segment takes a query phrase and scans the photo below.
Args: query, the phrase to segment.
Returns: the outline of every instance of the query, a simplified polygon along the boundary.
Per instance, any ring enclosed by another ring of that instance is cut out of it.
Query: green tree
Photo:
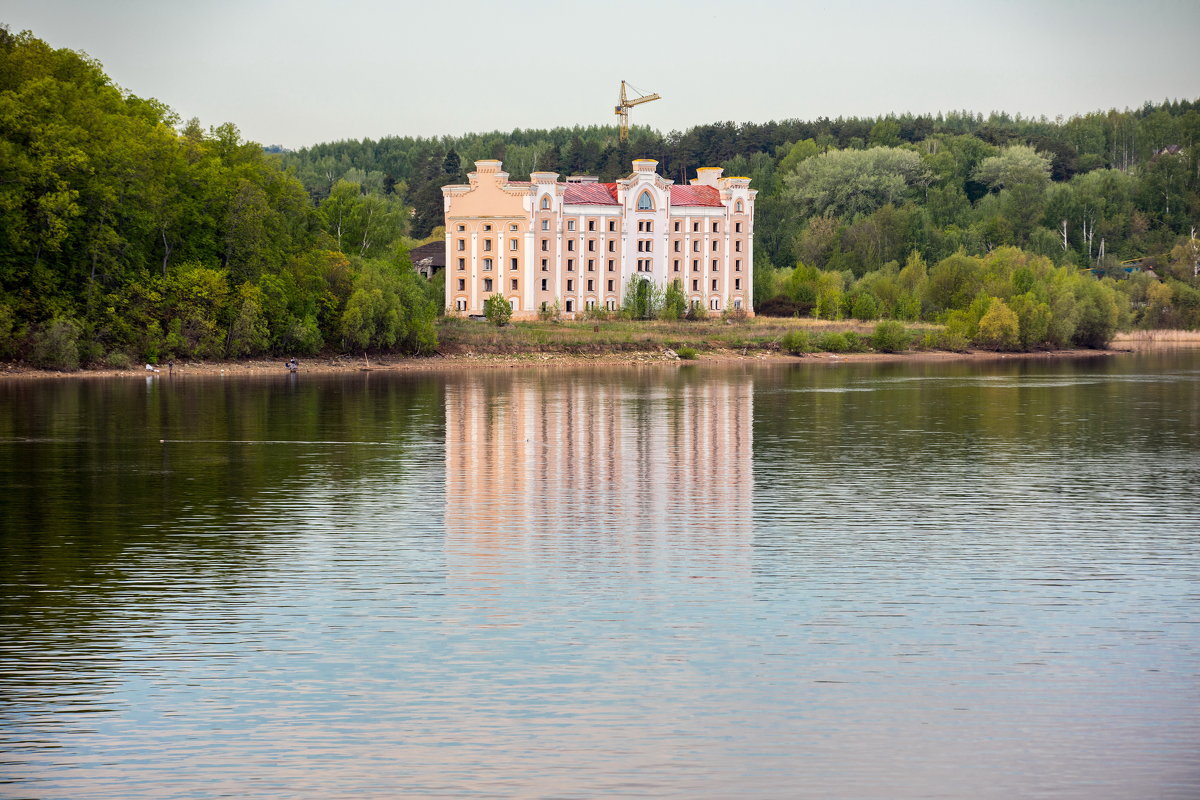
[[[500,294],[493,294],[485,300],[484,307],[484,316],[489,322],[498,327],[502,327],[508,323],[512,315],[512,304]]]
[[[992,298],[988,308],[979,321],[978,329],[973,342],[978,346],[988,349],[1010,351],[1019,349],[1020,343],[1020,331],[1017,316],[1004,301],[998,298]]]

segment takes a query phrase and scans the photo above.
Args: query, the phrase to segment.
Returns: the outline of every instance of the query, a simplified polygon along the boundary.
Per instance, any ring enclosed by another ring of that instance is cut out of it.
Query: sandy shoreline
[[[892,354],[875,352],[843,354],[821,353],[793,356],[777,352],[726,350],[706,351],[693,361],[678,360],[662,352],[631,352],[590,354],[536,353],[514,354],[458,354],[423,357],[357,357],[340,356],[300,360],[298,373],[323,374],[379,372],[458,371],[471,369],[570,368],[589,366],[651,366],[753,363],[758,364],[828,364],[891,362],[929,362],[1066,359],[1084,357],[1111,356],[1132,351],[1122,349],[1103,350],[1067,350],[1025,353],[918,351]],[[164,365],[155,374],[166,378],[262,376],[288,373],[283,360],[177,362],[173,370]],[[42,370],[19,364],[0,364],[0,379],[49,379],[142,378],[149,374],[144,365],[127,369],[96,368],[67,372]]]

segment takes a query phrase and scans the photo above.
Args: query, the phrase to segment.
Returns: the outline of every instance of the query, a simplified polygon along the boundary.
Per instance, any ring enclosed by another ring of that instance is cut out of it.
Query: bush
[[[811,341],[809,331],[802,329],[795,329],[786,333],[781,340],[781,348],[785,351],[793,355],[801,355],[807,353],[813,352],[813,347]]]
[[[977,345],[988,349],[1004,351],[1014,351],[1020,349],[1020,330],[1017,316],[1003,300],[993,297],[990,305],[979,321],[978,330],[974,340]]]
[[[584,309],[584,318],[593,321],[608,321],[614,314],[604,306],[599,304],[596,304]]]
[[[36,333],[33,341],[32,356],[33,363],[40,368],[62,371],[73,371],[79,368],[79,339],[80,328],[73,320],[56,319],[47,323]]]
[[[559,319],[561,315],[561,307],[558,300],[555,300],[553,304],[542,303],[538,310],[538,318],[542,321],[554,321]]]
[[[868,348],[868,344],[866,340],[856,332],[848,331],[842,335],[845,337],[847,348],[846,352],[865,352]]]
[[[697,351],[695,348],[684,346],[686,347],[680,347],[676,352],[680,359],[687,360],[693,360],[697,358]]]
[[[878,323],[870,339],[872,347],[877,351],[889,353],[895,353],[902,352],[908,349],[911,343],[911,336],[905,327],[899,322],[889,320]]]
[[[685,316],[685,319],[691,321],[697,321],[706,319],[708,315],[706,309],[699,303],[694,303],[689,307]]]
[[[500,294],[494,294],[487,298],[484,304],[484,315],[487,320],[498,327],[506,325],[512,317],[512,304]]]
[[[851,315],[856,319],[862,321],[869,321],[877,319],[880,315],[878,302],[876,297],[867,291],[854,297],[851,306]]]
[[[836,332],[827,332],[818,337],[816,344],[816,348],[825,352],[838,353],[848,352],[850,348],[846,338],[845,334]]]
[[[113,351],[107,355],[105,360],[108,367],[115,369],[126,369],[130,368],[132,363],[128,354],[122,351]]]

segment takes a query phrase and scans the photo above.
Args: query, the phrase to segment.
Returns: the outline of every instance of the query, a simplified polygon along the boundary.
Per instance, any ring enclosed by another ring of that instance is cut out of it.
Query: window
[[[513,311],[519,310],[519,298],[515,297],[509,299]]]
[[[574,251],[575,239],[567,239],[567,251],[572,252]]]
[[[674,224],[674,231],[676,232],[680,232],[682,223],[679,221],[675,221]]]
[[[712,288],[714,291],[718,289],[718,283],[717,279],[713,279],[712,282]]]
[[[714,272],[719,271],[719,259],[712,259],[712,267],[711,271]]]
[[[465,231],[465,225],[459,224],[457,227],[457,231],[461,232]]]
[[[698,259],[694,259],[692,263],[692,267],[694,273],[699,271],[699,261]]]
[[[595,306],[595,299],[587,299],[585,302],[585,308],[590,309]]]
[[[574,259],[567,259],[567,265],[566,267],[567,271],[574,271]]]
[[[712,232],[715,233],[719,233],[719,223],[717,222],[713,222],[712,225]]]
[[[573,291],[574,285],[573,279],[568,279],[567,282],[567,287],[566,287],[568,292]]]
[[[458,258],[457,263],[458,261],[458,270],[465,270],[465,258]]]
[[[611,233],[616,231],[616,221],[610,219],[608,229]]]
[[[742,232],[742,223],[740,222],[736,222],[735,225],[735,232],[738,233]]]
[[[548,271],[548,260],[544,258],[541,261],[541,271]]]
[[[744,209],[743,202],[740,200],[735,203],[735,213],[743,213]],[[740,226],[740,223],[737,224]]]
[[[589,239],[587,243],[589,252],[594,252],[596,243],[594,239]]]
[[[541,231],[549,231],[549,220],[544,218],[541,222]]]
[[[566,312],[571,313],[574,311],[574,301],[571,299],[567,299],[565,304],[566,308]]]
[[[465,251],[466,245],[465,239],[457,239],[457,251]]]
[[[740,272],[741,270],[741,263],[742,263],[740,259],[736,259],[738,260],[735,260],[735,271]]]
[[[719,247],[719,240],[715,239],[711,240],[712,249],[713,251],[717,251]]]
[[[610,259],[609,259],[607,263],[607,268],[609,272],[615,271],[614,270],[614,260]]]
[[[742,279],[738,278],[734,280],[734,289],[736,290],[740,290],[741,288],[741,280]]]
[[[518,259],[514,257],[510,259],[510,268],[514,270],[518,270]]]
[[[510,251],[514,251],[518,250],[519,244],[517,238],[512,238],[514,239],[510,239]]]
[[[587,269],[590,273],[595,271],[595,259],[588,259],[587,264]]]
[[[483,282],[484,284],[484,292],[493,292],[493,280],[489,278],[485,278]]]
[[[611,299],[606,301],[606,305],[608,310],[615,310],[615,301]]]
[[[700,230],[700,223],[698,222],[694,222],[693,225],[693,232],[699,232]]]
[[[720,302],[718,298],[713,298],[710,302],[710,306],[712,310],[719,310],[720,306]]]
[[[674,252],[681,252],[681,248],[682,242],[678,240],[673,243],[673,248]]]
[[[695,278],[692,282],[692,287],[693,291],[699,291],[699,280]]]
[[[741,240],[735,240],[734,244],[735,248],[735,252],[741,252],[741,247],[742,243]]]
[[[458,279],[458,291],[465,291],[465,279]]]
[[[697,240],[693,242],[693,252],[700,252],[701,241]]]
[[[596,231],[596,220],[588,220],[588,231]]]
[[[641,232],[653,232],[653,221],[649,220],[643,220],[638,222],[638,230]]]
[[[541,279],[540,285],[541,291],[546,291],[548,287],[548,283],[547,279]]]
[[[587,282],[587,291],[592,292],[590,291],[594,291],[594,281],[589,279]]]
[[[548,246],[548,239],[541,239],[541,251],[548,251],[549,247]]]
[[[734,298],[734,308],[739,310],[742,309],[742,298]]]
[[[546,210],[551,209],[551,203],[549,195],[543,195],[541,201],[541,209]]]
[[[486,231],[491,231],[493,227],[489,224],[483,226],[483,230]]]
[[[489,239],[483,239],[483,250],[486,252],[490,252],[492,249],[492,241]]]
[[[489,258],[483,258],[483,268],[486,272],[492,270],[493,266],[493,259]]]
[[[639,197],[637,204],[637,209],[640,211],[650,211],[654,209],[653,199],[649,191],[644,191]]]
[[[575,224],[574,220],[567,220],[567,231],[575,231]]]
[[[518,289],[518,279],[512,279],[511,282],[511,290],[513,291],[517,291]]]
[[[466,301],[463,299],[457,299],[456,302],[456,309],[460,311],[466,311]]]
[[[608,243],[608,251],[611,252],[615,252],[615,246],[616,242],[614,240],[610,240]]]
[[[680,259],[673,259],[673,272],[680,272]]]
[[[611,292],[614,291],[614,281],[610,279],[610,280],[607,281],[607,291]]]
[[[509,228],[510,231],[514,232],[518,230],[518,226],[515,224],[511,224]]]

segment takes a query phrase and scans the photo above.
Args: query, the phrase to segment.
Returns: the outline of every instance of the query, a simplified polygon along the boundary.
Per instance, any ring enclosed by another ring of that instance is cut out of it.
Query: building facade
[[[748,177],[723,177],[721,168],[701,168],[690,186],[678,186],[656,173],[656,160],[638,159],[628,177],[608,184],[591,177],[572,177],[560,182],[557,172],[533,172],[530,181],[510,181],[499,160],[478,160],[467,185],[443,186],[446,229],[446,312],[479,316],[488,297],[500,293],[513,304],[513,318],[534,318],[542,307],[556,306],[567,317],[576,317],[592,306],[619,310],[632,277],[651,281],[662,290],[677,279],[689,303],[715,313],[736,308],[752,314],[753,219],[756,190],[750,189]]]

